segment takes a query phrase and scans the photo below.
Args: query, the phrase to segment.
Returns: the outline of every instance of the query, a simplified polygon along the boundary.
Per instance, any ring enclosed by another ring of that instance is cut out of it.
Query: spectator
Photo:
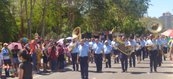
[[[18,45],[16,45],[15,44],[14,49],[10,50],[12,51],[12,58],[13,66],[15,70],[15,75],[17,75],[17,69],[19,65],[19,63],[18,56],[17,56],[20,51],[20,49],[18,49]]]
[[[62,46],[60,45],[58,45],[58,60],[57,58],[58,65],[58,69],[61,69],[58,71],[64,71],[64,60],[65,62],[64,54],[64,50]]]
[[[3,62],[3,56],[0,50],[0,79],[2,75]]]
[[[51,51],[49,52],[50,56],[49,58],[50,60],[51,70],[52,72],[56,72],[57,68],[57,57],[56,46],[54,44],[51,48]]]
[[[19,68],[19,79],[33,79],[32,72],[32,65],[30,61],[30,55],[25,52],[27,51],[22,51],[19,55],[19,60],[23,63],[20,63]]]
[[[9,49],[7,48],[8,44],[6,43],[3,44],[4,47],[2,49],[3,61],[4,59],[5,72],[6,77],[9,77],[10,76],[9,69],[10,71],[11,62],[11,58],[10,60],[11,56],[11,53]]]

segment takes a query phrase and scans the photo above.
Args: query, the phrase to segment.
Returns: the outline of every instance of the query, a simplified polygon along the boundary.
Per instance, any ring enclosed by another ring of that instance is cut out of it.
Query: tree
[[[31,39],[32,39],[34,34],[37,33],[43,37],[45,39],[45,35],[55,33],[61,37],[63,37],[70,36],[72,31],[75,27],[81,27],[82,31],[82,33],[89,32],[100,32],[109,31],[113,29],[114,28],[116,28],[116,32],[121,32],[126,34],[137,33],[141,33],[141,30],[145,29],[142,26],[145,24],[140,21],[143,16],[147,11],[149,3],[150,0],[1,0],[0,10],[1,10],[0,20],[1,25],[0,26],[8,30],[9,32],[10,38],[6,38],[6,39],[11,40],[15,40],[16,35],[21,37],[25,36]],[[1,32],[1,36],[4,34],[2,30]],[[4,41],[4,38],[0,38],[3,39]],[[8,27],[3,27],[6,26]]]
[[[10,2],[6,0],[1,0],[0,3],[0,16],[1,14],[0,19],[0,29],[1,27],[0,32],[0,40],[4,42],[7,42],[15,40],[18,38],[18,29],[16,23],[16,21],[14,17],[11,13],[10,6]]]

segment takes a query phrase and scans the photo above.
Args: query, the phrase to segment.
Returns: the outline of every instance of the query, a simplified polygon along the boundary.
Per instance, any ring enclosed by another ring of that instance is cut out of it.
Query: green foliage
[[[143,33],[141,33],[144,28],[144,23],[140,20],[147,11],[150,0],[1,0],[0,3],[0,27],[4,29],[0,29],[0,40],[7,41],[15,40],[19,36],[24,37],[22,36],[27,36],[28,38],[35,33],[37,33],[44,38],[56,38],[70,36],[74,28],[80,26],[82,30],[82,33],[89,32],[98,32],[109,31],[113,29],[114,28],[116,28],[116,32],[122,32],[126,34],[136,33],[141,34]],[[55,37],[48,37],[52,35],[51,34],[55,35],[57,34],[59,36]],[[8,38],[3,38],[4,36],[8,36]]]
[[[10,3],[8,1],[4,0],[0,0],[0,29],[1,27],[0,32],[0,41],[7,42],[15,40],[18,38],[18,30],[15,19],[14,20],[14,16],[9,12],[11,12],[9,8],[10,6],[9,5]]]

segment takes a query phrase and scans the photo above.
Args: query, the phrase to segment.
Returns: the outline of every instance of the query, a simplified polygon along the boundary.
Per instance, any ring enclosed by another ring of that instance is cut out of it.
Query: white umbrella
[[[68,40],[72,40],[74,38],[70,37],[65,38]]]
[[[64,38],[62,38],[58,40],[57,43],[61,44],[61,46],[64,42]]]

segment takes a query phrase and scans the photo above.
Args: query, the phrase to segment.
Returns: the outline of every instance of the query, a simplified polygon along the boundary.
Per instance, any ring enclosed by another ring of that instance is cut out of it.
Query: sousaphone
[[[120,37],[117,37],[116,40],[119,44],[117,48],[120,52],[128,56],[130,56],[133,52],[132,51],[132,47],[130,46],[125,46],[125,42],[123,41],[122,40]]]
[[[73,40],[80,41],[81,39],[81,28],[80,27],[76,27],[72,32],[72,36]],[[70,46],[68,48],[69,51],[72,51],[76,46],[76,42],[74,43]]]
[[[156,34],[157,34],[162,31],[163,27],[161,22],[157,21],[152,21],[148,23],[147,28],[151,33]]]
[[[81,28],[79,27],[77,27],[73,30],[72,35],[73,39],[77,39],[76,38],[79,40],[81,40],[82,36],[81,38]]]
[[[162,31],[163,27],[161,22],[157,21],[152,21],[148,23],[147,30],[153,34],[155,39],[156,38],[158,37],[158,33]],[[147,49],[150,50],[154,47],[152,46],[147,46]]]

